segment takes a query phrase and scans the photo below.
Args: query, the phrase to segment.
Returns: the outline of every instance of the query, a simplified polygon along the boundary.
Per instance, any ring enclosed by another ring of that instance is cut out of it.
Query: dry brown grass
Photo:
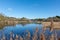
[[[53,22],[53,28],[60,28],[60,22]],[[43,27],[47,27],[51,25],[51,22],[43,22],[42,21]]]

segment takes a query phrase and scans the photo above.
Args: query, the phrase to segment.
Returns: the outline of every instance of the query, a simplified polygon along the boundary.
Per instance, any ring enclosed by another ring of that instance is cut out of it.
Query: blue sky
[[[0,13],[4,13],[5,15],[19,18],[23,17],[30,18],[45,18],[54,16],[59,15],[60,17],[60,0],[0,0]]]

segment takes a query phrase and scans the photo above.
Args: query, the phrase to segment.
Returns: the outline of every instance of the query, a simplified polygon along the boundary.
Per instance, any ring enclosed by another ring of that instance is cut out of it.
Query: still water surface
[[[18,24],[14,26],[6,26],[2,29],[0,31],[0,38],[3,32],[7,37],[10,33],[11,32],[13,32],[15,34],[22,35],[25,31],[29,30],[28,31],[32,34],[35,30],[37,26],[38,28],[41,32],[42,24],[28,24],[24,25]]]
[[[9,37],[10,36],[10,32],[13,32],[15,37],[16,34],[22,36],[26,35],[26,31],[28,30],[31,34],[31,37],[33,35],[36,29],[37,26],[39,30],[39,34],[40,32],[41,34],[43,25],[41,24],[28,24],[24,25],[18,24],[14,26],[6,26],[2,29],[0,31],[0,37],[1,39],[3,33],[6,37]],[[56,31],[58,33],[56,34],[60,36],[59,33],[60,35],[60,31],[59,30],[55,30],[52,32],[51,33],[48,27],[46,31],[45,30],[45,35],[48,37],[49,36]]]

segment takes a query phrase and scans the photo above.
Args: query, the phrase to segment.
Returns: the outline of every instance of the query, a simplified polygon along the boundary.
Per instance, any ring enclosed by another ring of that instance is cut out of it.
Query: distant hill
[[[60,20],[60,16],[57,16],[53,17],[49,17],[46,19],[43,20],[46,21],[51,21],[52,18],[54,20],[52,21],[59,22]]]
[[[10,17],[6,16],[2,13],[0,13],[0,21],[8,20],[19,21],[30,21],[28,20],[35,21],[51,21],[52,18],[54,22],[55,21],[57,21],[55,22],[60,21],[60,16],[49,17],[47,18],[42,18],[30,19],[24,17],[20,18]]]

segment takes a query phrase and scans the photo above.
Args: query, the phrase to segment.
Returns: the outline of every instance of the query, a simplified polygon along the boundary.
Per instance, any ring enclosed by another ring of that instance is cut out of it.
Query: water
[[[27,29],[32,35],[35,31],[36,27],[38,27],[41,32],[42,24],[28,24],[24,25],[18,24],[14,26],[6,26],[2,29],[0,31],[0,38],[2,34],[2,33],[6,35],[7,36],[9,36],[10,32],[12,32],[16,35],[17,34],[22,36],[25,31],[26,33]]]
[[[14,26],[6,26],[2,29],[0,31],[0,39],[4,33],[5,37],[8,37],[8,40],[10,36],[10,32],[13,32],[14,34],[14,38],[16,35],[16,34],[23,37],[24,36],[26,36],[28,30],[30,33],[32,37],[35,32],[37,27],[39,30],[39,35],[42,31],[43,25],[41,24],[27,24],[25,25],[17,24]],[[50,32],[49,28],[47,28],[44,34],[45,34],[46,37],[47,35],[47,40],[48,40],[48,37],[55,32],[57,33],[58,37],[60,37],[60,30],[55,30],[55,28],[53,32]]]

